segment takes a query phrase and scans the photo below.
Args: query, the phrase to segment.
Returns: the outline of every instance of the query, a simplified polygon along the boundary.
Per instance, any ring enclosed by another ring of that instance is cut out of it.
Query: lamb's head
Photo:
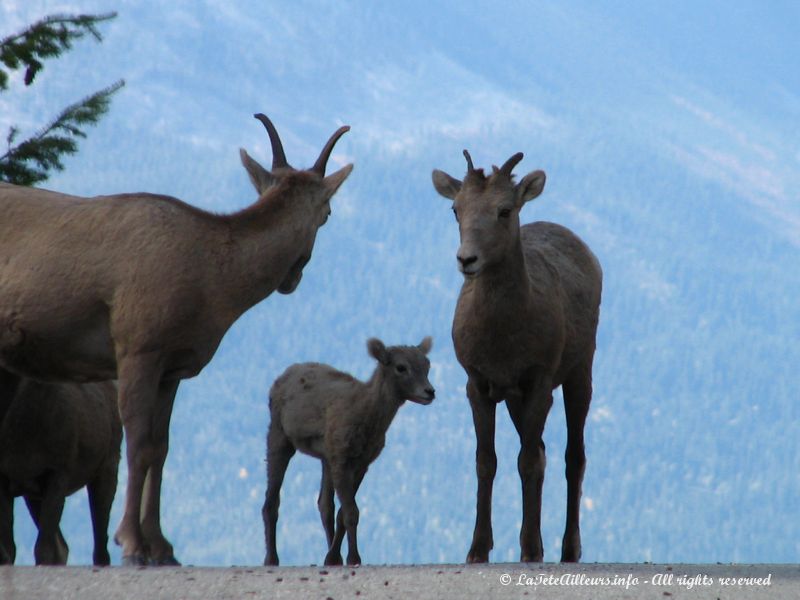
[[[399,396],[404,400],[408,400],[425,405],[430,404],[435,396],[435,391],[428,378],[430,363],[427,356],[432,346],[432,337],[425,337],[418,346],[394,346],[386,347],[379,339],[371,338],[367,343],[369,354],[378,361],[384,380],[392,383]]]
[[[276,203],[274,209],[288,234],[296,241],[296,255],[287,262],[292,265],[276,289],[281,293],[288,294],[294,291],[302,278],[303,269],[311,257],[318,229],[326,222],[330,212],[330,200],[354,168],[351,163],[329,175],[325,175],[326,166],[334,146],[341,136],[349,130],[348,126],[341,127],[329,138],[313,167],[306,170],[295,169],[288,164],[278,133],[271,121],[261,113],[254,115],[266,128],[272,146],[273,162],[271,171],[267,170],[240,148],[241,161],[260,197],[260,201],[268,201]],[[269,198],[264,197],[274,190],[281,192]]]
[[[434,170],[432,176],[434,186],[438,193],[453,201],[453,210],[459,225],[460,245],[457,255],[459,270],[468,278],[477,276],[485,267],[501,260],[511,251],[519,238],[519,212],[524,204],[541,193],[545,183],[545,173],[539,170],[528,173],[519,183],[515,183],[512,169],[523,159],[523,153],[518,153],[509,158],[502,167],[493,167],[492,173],[487,177],[482,169],[475,169],[468,151],[464,150],[468,168],[465,178],[461,181],[440,170]]]

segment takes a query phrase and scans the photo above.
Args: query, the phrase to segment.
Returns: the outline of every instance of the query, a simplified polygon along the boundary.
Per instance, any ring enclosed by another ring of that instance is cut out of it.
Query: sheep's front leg
[[[493,485],[497,464],[495,449],[495,429],[496,403],[488,398],[487,390],[479,388],[477,380],[470,376],[467,386],[467,393],[471,406],[476,439],[476,463],[477,487],[476,518],[472,543],[466,559],[466,563],[483,563],[489,561],[489,553],[493,546],[493,537],[491,519],[491,509]]]
[[[355,496],[366,472],[366,468],[361,469],[357,472],[347,468],[332,468],[332,472],[334,487],[340,502],[341,506],[337,516],[337,523],[333,541],[325,560],[325,565],[342,565],[341,545],[346,531],[348,544],[347,565],[361,565],[361,559],[357,544],[357,529],[359,518],[359,510],[355,501]]]
[[[116,543],[122,546],[122,564],[132,566],[148,564],[149,553],[141,527],[142,498],[146,476],[157,455],[153,434],[153,424],[156,417],[160,374],[157,357],[145,355],[118,359],[118,400],[122,422],[126,437],[126,456],[128,468],[128,477],[123,517],[114,537]]]
[[[157,566],[177,566],[181,564],[175,559],[172,545],[163,535],[160,524],[160,503],[163,467],[167,456],[169,444],[169,425],[179,380],[165,380],[160,383],[152,428],[152,437],[153,459],[146,476],[144,484],[141,527],[148,552],[149,564]]]
[[[541,562],[543,558],[543,545],[541,535],[541,513],[542,493],[546,462],[545,448],[542,437],[546,419],[552,403],[552,390],[549,377],[541,376],[522,396],[510,397],[505,401],[520,438],[521,448],[518,458],[518,468],[522,486],[523,515],[520,536],[520,562]]]
[[[330,550],[334,538],[335,528],[334,486],[329,464],[326,459],[322,459],[322,475],[320,489],[320,493],[318,499],[318,507],[321,519],[326,536],[327,546]]]
[[[110,562],[110,556],[108,550],[108,528],[111,509],[116,492],[117,482],[118,463],[115,459],[110,457],[102,467],[96,478],[87,485],[87,491],[93,531],[94,546],[93,553],[93,564],[97,566],[108,566]]]
[[[13,564],[16,556],[16,547],[14,542],[13,519],[14,496],[10,493],[10,487],[8,479],[4,476],[0,474],[0,565],[6,565]]]

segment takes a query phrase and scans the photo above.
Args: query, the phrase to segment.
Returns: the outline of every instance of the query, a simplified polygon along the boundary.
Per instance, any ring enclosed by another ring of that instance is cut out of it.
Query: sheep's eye
[[[509,208],[503,208],[499,210],[498,215],[501,218],[506,218],[510,217],[511,213],[511,209]]]
[[[399,364],[400,365],[396,365],[396,371],[399,373],[403,373],[407,372],[407,368],[405,365]]]
[[[456,220],[458,221],[458,214],[457,210],[455,206],[453,206],[452,209],[453,212]]]

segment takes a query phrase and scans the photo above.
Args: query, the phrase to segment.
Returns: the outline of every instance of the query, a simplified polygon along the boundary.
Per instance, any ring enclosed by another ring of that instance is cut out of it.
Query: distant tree
[[[19,131],[17,127],[11,126],[6,138],[7,150],[0,158],[0,180],[21,185],[33,185],[47,179],[53,170],[63,170],[61,156],[77,153],[77,139],[86,137],[83,127],[95,124],[108,111],[112,95],[124,85],[124,81],[120,80],[110,86],[98,91],[67,107],[49,124],[33,136],[16,144]],[[7,90],[9,82],[9,71],[24,69],[24,83],[27,87],[34,82],[36,75],[44,68],[42,60],[59,56],[63,52],[72,48],[72,43],[90,34],[99,42],[103,40],[96,24],[116,18],[116,12],[98,15],[51,15],[37,22],[18,33],[0,40],[0,92]]]

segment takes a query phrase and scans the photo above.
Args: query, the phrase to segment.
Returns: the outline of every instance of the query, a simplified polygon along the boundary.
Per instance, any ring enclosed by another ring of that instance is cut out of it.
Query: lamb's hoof
[[[181,563],[172,555],[164,557],[158,559],[152,558],[150,559],[148,564],[151,566],[161,567],[168,566],[181,566]]]
[[[531,554],[522,554],[520,558],[520,563],[539,563],[543,562],[543,556],[539,555],[539,556]]]
[[[468,554],[466,559],[466,563],[469,564],[488,563],[489,561],[488,552],[479,552],[471,550]]]
[[[125,567],[131,567],[148,566],[148,561],[144,556],[136,554],[136,555],[123,556],[121,560],[121,565]]]

